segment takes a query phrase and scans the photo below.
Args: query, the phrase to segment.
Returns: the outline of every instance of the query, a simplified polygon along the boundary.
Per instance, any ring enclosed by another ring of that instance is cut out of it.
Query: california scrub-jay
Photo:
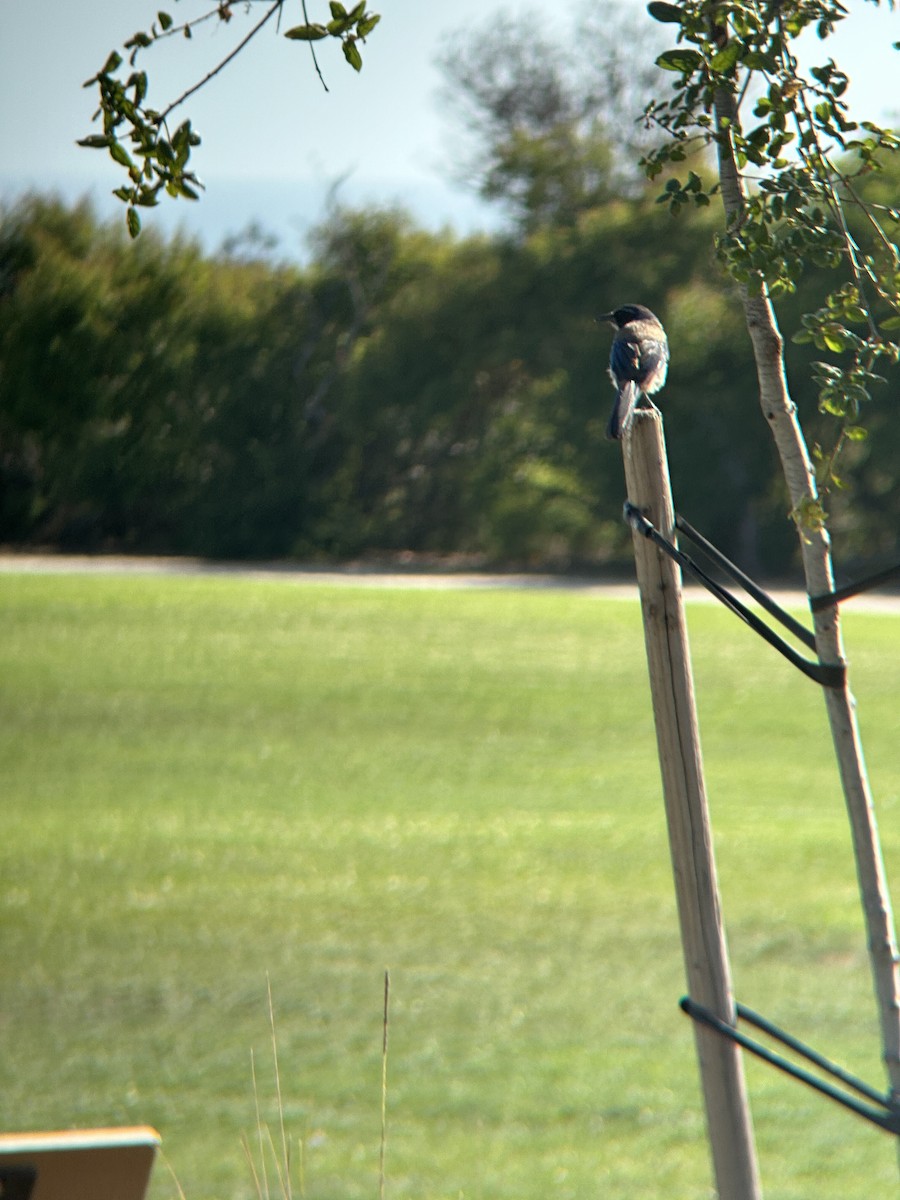
[[[607,428],[607,437],[614,440],[622,438],[630,427],[635,407],[642,395],[649,397],[659,391],[665,383],[669,358],[669,350],[665,331],[656,316],[644,305],[626,304],[596,319],[615,325],[617,331],[611,347],[609,373],[612,381],[617,390],[617,395]]]

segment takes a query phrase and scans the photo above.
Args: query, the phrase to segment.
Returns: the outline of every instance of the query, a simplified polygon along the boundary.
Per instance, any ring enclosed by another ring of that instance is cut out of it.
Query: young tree
[[[720,259],[738,287],[755,359],[761,408],[774,436],[790,496],[809,597],[829,597],[834,585],[825,499],[829,490],[841,485],[836,466],[845,444],[867,436],[860,419],[873,387],[882,381],[881,367],[898,363],[900,349],[886,334],[900,326],[900,254],[896,238],[900,210],[865,202],[860,186],[900,149],[896,134],[871,122],[852,120],[847,104],[848,77],[830,57],[804,75],[796,53],[796,39],[812,25],[823,43],[850,13],[838,0],[741,0],[740,4],[689,0],[678,4],[651,2],[649,15],[670,28],[677,44],[656,60],[675,77],[670,98],[649,103],[645,118],[671,136],[644,160],[651,177],[680,168],[691,149],[712,145],[717,156],[718,180],[710,189],[694,171],[685,180],[671,173],[662,197],[675,211],[689,203],[708,205],[713,194],[720,196],[726,223],[717,241]],[[900,993],[896,941],[872,803],[856,722],[855,707],[845,675],[843,685],[823,689],[851,824],[881,1026],[884,1057],[894,1100],[900,1102]],[[772,301],[794,290],[808,262],[835,268],[835,286],[816,310],[804,316],[794,340],[810,342],[837,360],[815,363],[820,408],[837,419],[837,431],[831,449],[809,452],[789,389],[782,337]],[[813,611],[820,660],[845,666],[838,608],[833,602]]]

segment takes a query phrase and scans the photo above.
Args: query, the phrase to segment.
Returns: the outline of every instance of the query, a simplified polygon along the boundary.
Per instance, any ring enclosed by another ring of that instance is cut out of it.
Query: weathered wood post
[[[689,996],[721,1020],[733,1025],[736,1017],[720,904],[705,786],[679,566],[636,531],[634,545],[669,838]],[[751,1121],[739,1047],[696,1021],[694,1028],[715,1179],[720,1200],[760,1200],[761,1193]],[[623,446],[628,499],[667,537],[674,540],[674,515],[661,416],[658,411],[638,410]]]

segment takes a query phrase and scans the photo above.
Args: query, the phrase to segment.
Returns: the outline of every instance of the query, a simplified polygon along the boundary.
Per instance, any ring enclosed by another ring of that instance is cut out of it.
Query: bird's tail
[[[639,389],[634,381],[624,381],[619,388],[607,428],[606,435],[609,440],[620,440],[630,427],[634,411],[639,395]]]

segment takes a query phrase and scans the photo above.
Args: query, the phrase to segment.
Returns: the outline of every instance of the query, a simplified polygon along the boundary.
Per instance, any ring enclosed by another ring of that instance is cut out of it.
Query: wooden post
[[[691,999],[725,1022],[735,1025],[736,1017],[719,897],[711,830],[706,795],[679,567],[646,538],[635,532],[634,546],[668,829],[688,989]],[[720,1200],[760,1200],[761,1192],[740,1050],[734,1043],[701,1024],[693,1022],[715,1179]],[[631,431],[623,445],[628,499],[669,539],[674,539],[674,516],[661,415],[655,410],[637,410]]]

